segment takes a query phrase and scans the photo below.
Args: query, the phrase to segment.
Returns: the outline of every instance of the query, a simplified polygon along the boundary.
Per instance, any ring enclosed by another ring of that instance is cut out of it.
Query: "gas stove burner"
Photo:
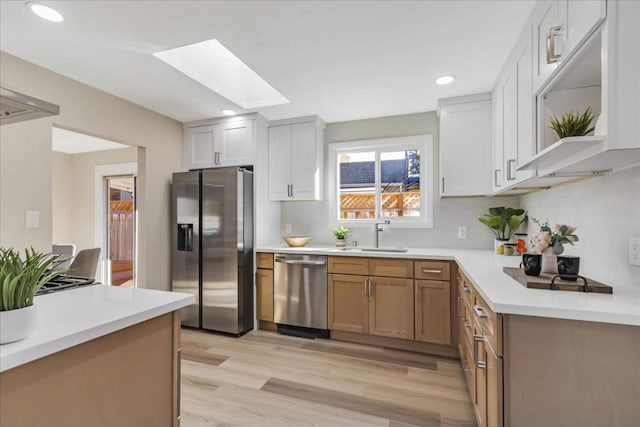
[[[41,295],[50,293],[84,286],[96,284],[98,283],[93,279],[82,277],[66,275],[61,275],[51,280],[43,285],[36,295]]]

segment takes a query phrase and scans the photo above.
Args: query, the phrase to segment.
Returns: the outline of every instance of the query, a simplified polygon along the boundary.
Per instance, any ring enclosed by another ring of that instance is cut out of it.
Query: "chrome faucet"
[[[374,247],[377,248],[379,247],[379,233],[385,231],[379,226],[386,224],[390,224],[390,220],[385,220],[384,222],[380,223],[375,223],[374,226]]]

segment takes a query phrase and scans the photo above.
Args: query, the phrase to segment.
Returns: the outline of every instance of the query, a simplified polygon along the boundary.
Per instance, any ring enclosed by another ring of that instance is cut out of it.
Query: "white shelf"
[[[556,142],[539,153],[530,160],[516,168],[519,170],[535,170],[535,171],[551,169],[554,165],[582,152],[599,146],[604,149],[605,136],[584,136],[582,137],[570,137],[564,138]]]

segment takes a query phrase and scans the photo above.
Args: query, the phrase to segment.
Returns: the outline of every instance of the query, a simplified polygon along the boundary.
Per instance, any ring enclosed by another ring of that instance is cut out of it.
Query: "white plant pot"
[[[35,304],[21,309],[6,311],[0,311],[0,345],[9,343],[21,340],[29,336],[35,328],[37,321],[37,310]]]
[[[542,273],[554,274],[558,274],[557,263],[557,256],[553,252],[551,248],[543,250],[542,256],[542,260],[541,269]]]

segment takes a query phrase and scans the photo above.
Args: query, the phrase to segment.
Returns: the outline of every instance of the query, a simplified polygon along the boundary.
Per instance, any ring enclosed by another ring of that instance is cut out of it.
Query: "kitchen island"
[[[602,294],[526,288],[503,272],[503,267],[518,267],[521,258],[496,255],[491,251],[443,249],[409,249],[405,252],[381,252],[327,248],[292,248],[275,246],[256,249],[263,253],[303,253],[328,255],[329,261],[342,256],[342,264],[351,266],[385,264],[388,271],[406,269],[405,289],[414,289],[415,308],[408,304],[389,308],[378,317],[395,320],[414,317],[417,332],[419,326],[424,330],[450,327],[451,337],[449,345],[461,359],[478,424],[485,426],[620,426],[637,425],[640,420],[640,371],[640,290],[635,283],[610,283],[614,294]],[[356,323],[346,310],[341,311],[340,322],[332,322],[331,307],[343,307],[346,291],[329,297],[331,338],[372,343],[375,339],[381,346],[416,347],[417,333],[414,340],[407,339],[405,344],[380,340],[379,332],[364,328],[357,333],[344,333],[345,327],[352,329]],[[363,269],[359,276],[339,276],[343,289],[350,285],[350,295],[371,298],[371,268],[368,274]],[[419,280],[419,272],[433,274],[451,270],[451,274],[439,280]],[[446,299],[447,284],[451,292]],[[369,314],[374,313],[369,302]],[[442,313],[450,317],[444,320]]]
[[[193,302],[193,295],[142,289],[132,289],[96,285],[36,297],[35,302],[38,312],[38,322],[35,331],[25,340],[0,346],[0,425],[7,426],[170,426],[178,424],[179,408],[179,344],[180,322],[179,309]]]

